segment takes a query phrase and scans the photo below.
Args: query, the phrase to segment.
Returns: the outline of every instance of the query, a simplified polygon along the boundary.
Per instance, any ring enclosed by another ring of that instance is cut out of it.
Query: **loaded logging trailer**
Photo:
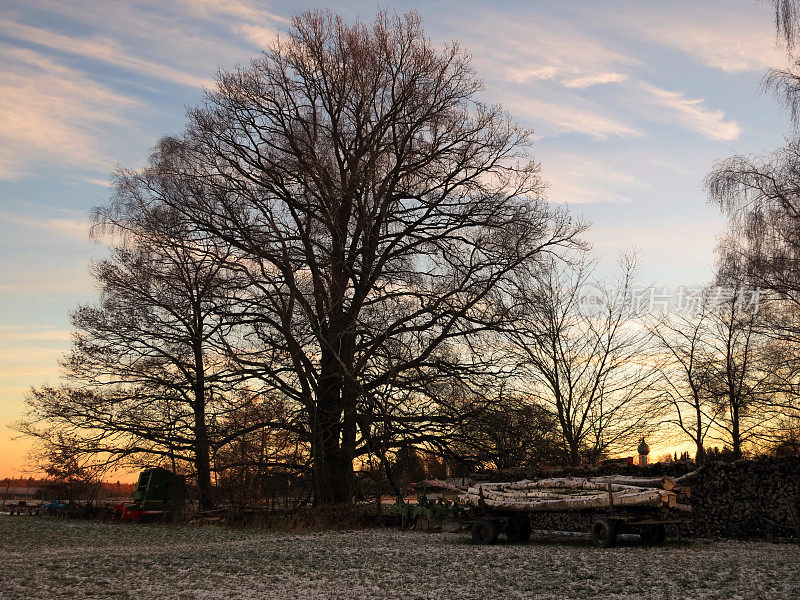
[[[481,544],[495,544],[502,533],[511,543],[529,540],[533,528],[552,529],[538,526],[553,521],[554,513],[563,513],[558,517],[563,521],[565,517],[589,534],[596,546],[606,548],[616,546],[618,535],[638,534],[644,543],[658,544],[664,541],[667,525],[683,523],[691,509],[687,501],[691,490],[681,484],[681,479],[628,477],[616,475],[590,478],[554,478],[535,481],[526,480],[506,483],[484,483],[470,486],[458,496],[458,503],[467,507],[469,520],[461,522],[458,528],[451,523],[446,529],[470,528],[474,542]]]

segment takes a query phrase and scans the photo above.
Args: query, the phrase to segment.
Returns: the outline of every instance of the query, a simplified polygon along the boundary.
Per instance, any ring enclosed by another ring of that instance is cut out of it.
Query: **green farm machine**
[[[406,502],[402,496],[397,499],[396,503],[389,507],[389,513],[403,527],[413,527],[427,530],[443,528],[447,530],[449,522],[453,521],[457,518],[463,516],[464,510],[452,501],[445,498],[443,492],[448,492],[452,490],[440,486],[436,480],[428,480],[414,486],[418,493],[417,502]],[[429,492],[437,498],[431,500],[428,496]]]
[[[160,466],[142,471],[139,476],[130,504],[118,504],[111,519],[118,519],[124,521],[173,520],[184,506],[187,494],[185,479]]]

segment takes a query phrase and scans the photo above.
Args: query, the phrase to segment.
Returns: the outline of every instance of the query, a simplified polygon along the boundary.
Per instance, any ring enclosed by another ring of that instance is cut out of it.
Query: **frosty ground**
[[[490,547],[474,545],[467,534],[437,534],[390,529],[311,533],[289,533],[210,527],[121,524],[28,517],[0,516],[0,599],[42,598],[279,599],[310,598],[341,599],[372,598],[436,599],[604,598],[703,599],[800,599],[800,546],[720,541],[673,542],[657,548],[628,545],[604,551],[576,541],[534,541],[521,545],[501,544]]]

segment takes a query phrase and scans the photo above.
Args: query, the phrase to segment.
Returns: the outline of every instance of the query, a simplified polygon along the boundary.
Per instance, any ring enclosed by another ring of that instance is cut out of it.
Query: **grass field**
[[[795,600],[800,598],[800,546],[759,543],[713,542],[668,543],[659,549],[630,545],[602,551],[582,542],[535,541],[520,545],[502,544],[491,547],[473,545],[467,534],[431,534],[393,530],[373,530],[298,534],[206,527],[118,524],[29,517],[0,516],[0,599],[118,598],[155,599],[319,598],[330,599],[402,598],[407,599],[629,599],[744,599]]]

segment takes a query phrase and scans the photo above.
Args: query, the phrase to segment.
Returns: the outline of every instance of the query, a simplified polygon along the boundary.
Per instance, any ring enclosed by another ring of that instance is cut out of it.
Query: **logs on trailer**
[[[631,507],[665,507],[690,510],[688,504],[680,502],[683,495],[679,486],[667,478],[633,478],[621,476],[607,476],[595,478],[553,478],[536,481],[526,480],[507,483],[485,483],[470,487],[459,498],[463,503],[479,507],[536,512]]]
[[[638,534],[644,543],[661,543],[665,538],[665,524],[675,523],[675,519],[665,519],[669,510],[678,506],[682,491],[674,481],[663,478],[634,478],[613,476],[595,478],[567,477],[499,483],[486,483],[470,486],[459,498],[460,502],[475,507],[475,519],[472,525],[473,540],[481,544],[494,544],[500,532],[504,532],[510,542],[529,539],[532,525],[541,526],[546,519],[539,519],[540,515],[570,515],[573,520],[588,521],[589,527],[577,526],[577,531],[589,531],[592,540],[598,546],[606,548],[616,545],[618,534]]]

